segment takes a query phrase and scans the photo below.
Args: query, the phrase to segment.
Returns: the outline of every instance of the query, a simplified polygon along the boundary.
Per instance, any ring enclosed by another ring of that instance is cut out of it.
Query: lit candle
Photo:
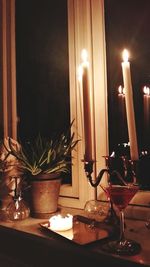
[[[84,125],[83,110],[83,94],[82,83],[82,79],[83,71],[82,66],[81,64],[78,68],[78,73],[77,71],[78,76],[78,80],[79,92],[79,101],[80,107],[81,121],[81,125],[82,137],[84,140]],[[85,145],[83,141],[83,151],[85,151]]]
[[[147,145],[149,141],[149,129],[150,113],[150,88],[146,86],[143,87],[143,88],[144,108],[144,136],[145,144]]]
[[[89,63],[87,59],[87,51],[84,49],[83,49],[81,54],[82,60],[82,89],[83,95],[83,111],[84,129],[84,135],[85,147],[85,151],[84,160],[87,161],[92,161],[92,138],[91,115],[92,106],[91,101],[91,95],[89,77]]]
[[[125,127],[126,123],[126,117],[125,102],[125,88],[124,90],[123,86],[120,85],[118,88],[118,92],[119,108],[118,110],[119,114],[120,127],[121,127],[119,134],[120,138],[119,140],[121,141],[118,141],[122,143],[124,140],[126,132],[121,130],[123,129],[121,128]]]
[[[73,225],[73,216],[69,214],[65,215],[67,216],[61,216],[60,214],[58,215],[52,216],[49,220],[50,225],[50,229],[54,231],[66,231],[72,229]]]
[[[134,112],[133,97],[132,86],[130,68],[130,64],[128,61],[128,51],[125,49],[123,52],[123,58],[122,67],[123,77],[125,92],[126,113],[127,115],[128,132],[129,136],[130,148],[131,159],[134,160],[138,160],[138,150],[137,139],[136,128]]]
[[[120,85],[118,88],[118,95],[121,96],[119,95],[124,96],[125,94],[125,88],[124,88]]]
[[[150,96],[150,88],[146,86],[145,87],[144,85],[143,90],[144,95],[149,96]]]

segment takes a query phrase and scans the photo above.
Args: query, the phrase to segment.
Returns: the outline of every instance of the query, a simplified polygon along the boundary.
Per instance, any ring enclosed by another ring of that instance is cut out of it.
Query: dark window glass
[[[42,136],[49,137],[65,129],[69,125],[70,119],[69,94],[69,71],[68,48],[68,34],[67,11],[67,0],[55,1],[46,0],[42,1],[38,0],[16,0],[16,51],[17,73],[17,99],[18,121],[18,135],[21,140],[32,139],[40,132]]]

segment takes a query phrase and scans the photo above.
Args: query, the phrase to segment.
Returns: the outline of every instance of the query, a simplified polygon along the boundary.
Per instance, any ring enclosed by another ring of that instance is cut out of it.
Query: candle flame
[[[146,86],[145,87],[144,85],[143,90],[144,95],[148,95],[149,97],[150,93],[150,88]]]
[[[143,89],[143,93],[146,94],[147,94],[147,86],[144,86]]]
[[[88,54],[86,49],[83,49],[81,52],[81,58],[83,62],[86,62],[88,58]]]
[[[124,49],[123,52],[122,56],[123,54],[123,58],[124,62],[128,62],[129,54],[128,50],[126,49]]]
[[[120,85],[118,88],[118,93],[121,94],[123,93],[123,87]]]
[[[118,94],[121,95],[125,95],[125,88],[120,85],[118,88]]]

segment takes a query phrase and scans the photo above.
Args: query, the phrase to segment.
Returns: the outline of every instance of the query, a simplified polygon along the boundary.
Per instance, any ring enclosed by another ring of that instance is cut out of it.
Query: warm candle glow
[[[119,95],[125,95],[125,87],[124,89],[121,85],[118,87],[118,91]]]
[[[146,94],[147,94],[147,86],[144,86],[143,89],[143,93]]]
[[[122,94],[122,88],[121,84],[118,88],[118,93],[121,94]]]
[[[124,62],[128,62],[129,57],[129,53],[127,49],[124,49],[123,51],[122,58],[123,56],[123,60]]]
[[[73,226],[73,216],[69,214],[68,213],[65,217],[59,214],[59,215],[52,216],[49,220],[50,225],[50,229],[54,231],[65,231],[71,229]]]
[[[146,86],[144,86],[143,89],[144,96],[145,95],[149,96],[150,94],[150,88]]]
[[[131,159],[134,160],[138,160],[138,149],[137,138],[135,120],[134,107],[133,98],[132,85],[130,67],[130,63],[128,60],[129,54],[127,50],[125,49],[124,48],[123,55],[122,69],[123,75],[123,79],[125,91],[125,96],[126,110],[127,118],[128,130],[130,146],[130,151]]]
[[[144,123],[144,136],[145,144],[149,144],[149,129],[150,113],[150,88],[146,86],[145,86],[141,89],[143,89],[143,96],[144,114],[143,113],[144,117],[143,116]]]
[[[84,48],[81,52],[81,58],[83,62],[87,62],[88,56],[87,50],[85,49]]]

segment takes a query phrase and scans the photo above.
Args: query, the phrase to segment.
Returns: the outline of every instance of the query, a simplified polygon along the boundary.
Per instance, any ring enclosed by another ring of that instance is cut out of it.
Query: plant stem
[[[120,240],[118,241],[123,242],[125,240],[125,236],[124,233],[125,229],[124,218],[124,211],[122,211],[124,210],[120,211]]]

